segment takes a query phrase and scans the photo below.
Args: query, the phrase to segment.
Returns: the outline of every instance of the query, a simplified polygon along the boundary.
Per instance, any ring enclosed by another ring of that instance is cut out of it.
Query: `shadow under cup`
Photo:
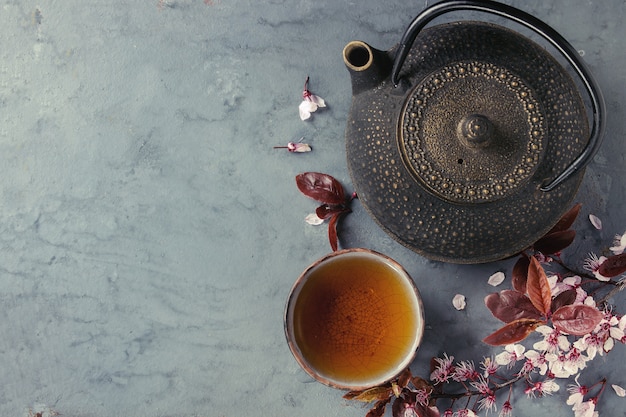
[[[315,379],[327,385],[341,389],[358,390],[376,386],[392,379],[410,365],[421,342],[424,330],[424,318],[421,297],[410,276],[401,265],[385,255],[366,249],[347,249],[332,253],[315,262],[302,273],[291,290],[285,312],[285,332],[290,349],[300,366]]]

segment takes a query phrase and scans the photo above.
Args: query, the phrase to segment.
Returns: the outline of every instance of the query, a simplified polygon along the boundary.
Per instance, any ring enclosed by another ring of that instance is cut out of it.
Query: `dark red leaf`
[[[527,288],[528,297],[537,310],[541,313],[547,316],[549,314],[551,305],[551,294],[550,285],[547,279],[545,272],[537,259],[533,257],[531,257],[528,271]]]
[[[424,417],[440,417],[440,413],[438,407],[434,406],[436,405],[432,405],[427,407],[425,405],[424,409],[424,413],[421,415]]]
[[[434,372],[436,368],[437,369],[439,365],[439,364],[436,357],[431,357],[429,364],[430,366],[430,373]]]
[[[546,235],[551,234],[555,232],[564,231],[570,228],[574,222],[578,215],[583,204],[578,203],[567,212],[561,218],[557,223]]]
[[[428,391],[432,390],[432,385],[426,380],[425,379],[418,376],[414,376],[413,378],[412,376],[411,382],[416,389],[422,389]],[[431,362],[434,361],[434,357],[431,361]]]
[[[410,369],[411,368],[407,368],[398,376],[397,381],[397,385],[402,388],[404,388],[410,383],[412,379],[412,375]]]
[[[346,211],[346,208],[343,206],[329,206],[328,204],[324,204],[316,208],[316,215],[320,218],[325,220],[325,219],[329,218],[334,214],[338,213],[342,213]]]
[[[386,405],[391,401],[391,397],[387,398],[379,401],[375,403],[374,407],[369,410],[365,417],[382,417],[384,414]]]
[[[533,245],[534,249],[546,255],[554,254],[560,252],[569,246],[574,241],[576,234],[575,230],[565,230],[551,233],[546,235],[540,239]]]
[[[333,177],[326,174],[314,172],[306,172],[296,176],[296,181],[298,188],[303,194],[320,202],[332,205],[337,205],[345,203],[344,191],[342,185]]]
[[[626,272],[626,253],[622,253],[622,254],[611,256],[606,259],[599,267],[598,271],[602,276],[610,278],[610,277],[614,277],[623,273]]]
[[[577,294],[575,289],[571,289],[562,292],[553,298],[551,306],[551,311],[555,311],[559,309],[559,308],[563,306],[572,304],[576,299]]]
[[[526,255],[522,255],[515,264],[513,268],[512,275],[512,284],[514,289],[522,293],[526,294],[526,285],[528,273],[528,269],[530,261]]]
[[[343,398],[350,400],[355,400],[370,403],[374,401],[378,401],[386,399],[392,396],[393,392],[392,388],[390,384],[385,384],[383,385],[377,386],[363,390],[357,391],[351,391],[345,394]]]
[[[552,321],[555,328],[562,332],[577,336],[582,336],[593,331],[605,315],[597,309],[587,305],[577,304],[579,305],[568,305],[560,307],[552,316]]]
[[[440,413],[438,409],[435,405],[426,406],[421,404],[416,401],[416,397],[414,393],[409,393],[406,397],[402,396],[395,399],[392,405],[392,416],[395,417],[415,416],[420,417],[440,417]]]
[[[342,213],[334,213],[330,219],[328,226],[328,234],[330,246],[333,251],[338,251],[338,245],[337,224],[339,219]]]
[[[526,319],[520,319],[515,321],[514,321],[507,324],[495,332],[483,339],[483,342],[492,345],[505,345],[518,342],[524,339],[537,327],[546,322],[542,320]]]
[[[515,290],[504,290],[499,293],[488,294],[485,298],[485,304],[496,318],[506,323],[524,318],[537,320],[541,319],[542,315],[533,305],[529,298],[525,295]]]

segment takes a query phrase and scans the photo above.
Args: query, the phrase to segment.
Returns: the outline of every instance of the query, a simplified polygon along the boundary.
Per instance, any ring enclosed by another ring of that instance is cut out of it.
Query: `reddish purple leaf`
[[[333,251],[337,251],[338,249],[337,223],[341,214],[342,213],[336,213],[332,215],[332,216],[329,222],[328,229],[329,242]]]
[[[535,308],[530,300],[526,295],[514,290],[504,290],[498,293],[492,293],[485,297],[485,304],[495,317],[504,322],[508,323],[522,318],[538,320],[542,318],[542,314]]]
[[[568,305],[561,307],[553,314],[552,319],[555,328],[562,332],[577,336],[582,336],[593,331],[605,315],[594,307],[579,304],[577,305]]]
[[[537,327],[546,322],[542,320],[526,319],[520,319],[515,321],[514,321],[507,324],[495,332],[483,339],[483,342],[492,345],[505,345],[518,342],[524,339]]]
[[[528,272],[527,289],[528,297],[537,310],[541,313],[547,316],[549,314],[551,305],[551,294],[550,285],[547,279],[545,272],[537,259],[531,256]]]
[[[559,308],[563,306],[573,304],[576,299],[577,294],[575,289],[571,289],[562,292],[553,298],[551,306],[551,311],[555,311],[559,309]]]
[[[410,369],[411,368],[407,368],[398,376],[397,381],[397,385],[402,388],[404,388],[410,383],[412,379],[412,375]]]
[[[391,397],[384,399],[376,402],[373,408],[371,408],[365,417],[381,417],[384,415],[386,406],[391,400]]]
[[[546,235],[551,234],[555,232],[564,231],[570,228],[574,222],[578,215],[583,204],[578,203],[567,212],[561,218],[557,223]]]
[[[528,269],[530,262],[529,258],[525,255],[522,255],[515,264],[513,268],[512,275],[512,284],[514,289],[522,293],[526,294],[526,285],[528,273]]]
[[[574,241],[576,234],[575,230],[565,230],[551,233],[546,235],[540,239],[533,245],[534,249],[546,255],[554,254],[560,252],[569,246]]]
[[[395,399],[392,405],[392,417],[399,417],[412,416],[423,417],[440,417],[440,413],[437,407],[434,405],[427,406],[417,402],[415,393],[409,393]]]
[[[326,174],[314,172],[306,172],[296,176],[296,182],[299,190],[307,196],[323,203],[326,203],[330,205],[339,205],[345,203],[345,197],[342,185],[333,177]]]
[[[598,271],[602,276],[610,278],[610,277],[614,277],[623,273],[626,272],[626,253],[622,253],[622,254],[610,256],[600,265]]]
[[[328,218],[334,213],[328,204],[323,204],[316,208],[316,214],[320,219],[324,219],[324,220]]]
[[[324,204],[316,208],[316,215],[320,218],[325,220],[325,219],[329,218],[333,215],[339,213],[343,213],[350,212],[351,210],[342,205],[338,206],[329,206],[328,204]]]

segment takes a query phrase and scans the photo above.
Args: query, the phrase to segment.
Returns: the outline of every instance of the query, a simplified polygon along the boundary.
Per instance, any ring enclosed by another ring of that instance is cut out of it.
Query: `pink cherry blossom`
[[[471,382],[471,386],[473,386],[481,395],[486,396],[493,394],[493,390],[489,387],[489,381],[483,377],[481,376],[480,376],[477,381]]]
[[[543,325],[534,330],[544,336],[544,340],[534,343],[533,348],[539,351],[553,353],[561,351],[567,351],[570,347],[570,343],[567,338],[557,330],[547,325]]]
[[[435,362],[437,362],[437,365],[432,373],[431,372],[430,379],[437,383],[443,383],[448,381],[451,376],[454,369],[452,363],[454,359],[454,356],[447,357],[449,356],[444,353],[444,358],[434,358]]]
[[[478,379],[479,375],[475,368],[473,361],[464,361],[459,363],[454,367],[454,371],[452,375],[452,379],[457,382],[463,382],[469,380],[473,380]]]
[[[582,354],[580,350],[573,346],[570,351],[557,354],[551,353],[547,353],[546,356],[551,374],[558,378],[568,378],[578,373],[578,372],[586,367],[586,363],[589,359],[588,356]]]
[[[582,403],[585,395],[590,391],[586,386],[582,386],[578,383],[578,379],[579,375],[577,375],[575,379],[575,384],[570,384],[567,389],[570,394],[566,402],[567,404],[572,406],[576,406]]]
[[[485,396],[478,401],[478,406],[479,410],[486,410],[488,413],[496,410],[497,406],[496,405],[496,397],[495,393],[492,392],[492,393]]]
[[[598,417],[598,412],[594,410],[597,401],[597,397],[588,401],[586,401],[574,406],[573,409],[575,417]]]
[[[585,261],[583,268],[593,273],[596,278],[601,281],[609,281],[611,277],[605,277],[601,275],[598,271],[603,262],[607,260],[607,258],[603,256],[599,257],[593,253],[590,253],[588,258]]]
[[[615,255],[623,254],[626,249],[626,232],[622,235],[616,235],[614,239],[614,246],[610,247],[610,249],[613,253]]]
[[[311,93],[308,89],[309,76],[306,78],[302,95],[303,100],[299,107],[299,112],[301,120],[306,120],[311,117],[311,113],[315,112],[318,108],[322,107],[326,107],[325,101],[320,97],[316,95]]]
[[[616,340],[623,343],[626,343],[626,337],[624,333],[624,326],[626,326],[626,320],[623,320],[623,317],[619,319],[610,312],[606,312],[604,317],[593,332],[585,335],[574,343],[574,347],[587,354],[589,360],[594,359],[597,353],[601,355],[612,350]]]
[[[538,352],[534,350],[530,350],[524,353],[527,360],[522,369],[526,368],[530,368],[531,372],[534,368],[538,368],[540,375],[545,375],[548,369],[548,363],[544,352]]]
[[[499,366],[495,361],[495,359],[491,357],[485,357],[481,363],[481,368],[483,371],[483,376],[486,378],[495,374],[498,370]]]
[[[498,365],[506,366],[510,368],[519,360],[523,359],[524,355],[525,347],[520,344],[510,344],[505,346],[505,351],[495,356],[495,360]]]
[[[530,397],[540,397],[544,395],[551,395],[560,389],[559,385],[555,381],[551,379],[546,379],[546,380],[534,382],[529,384],[529,386],[525,389],[525,393]]]
[[[512,414],[512,406],[510,402],[510,400],[506,400],[503,404],[500,411],[499,416],[500,417],[510,417]]]
[[[555,297],[563,292],[571,290],[576,290],[576,298],[573,304],[582,304],[588,295],[586,291],[580,286],[582,281],[581,277],[577,275],[569,277],[564,278],[562,281],[558,279],[557,275],[547,277],[550,284],[552,297]]]
[[[597,333],[591,333],[586,335],[574,342],[574,346],[581,351],[586,352],[590,360],[593,360],[598,352],[602,355],[603,353],[603,348],[605,341],[600,338]]]
[[[418,389],[415,391],[416,397],[416,402],[424,406],[428,405],[428,403],[430,399],[430,395],[432,391],[432,390],[428,391],[424,389]]]

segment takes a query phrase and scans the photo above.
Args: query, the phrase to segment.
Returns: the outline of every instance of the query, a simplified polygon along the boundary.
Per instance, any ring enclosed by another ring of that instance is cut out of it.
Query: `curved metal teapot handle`
[[[567,60],[582,81],[590,98],[593,115],[593,125],[588,143],[580,155],[555,178],[541,187],[541,191],[551,191],[568,178],[579,169],[587,165],[600,147],[605,127],[604,115],[605,111],[605,105],[603,97],[597,83],[575,49],[555,30],[545,23],[531,15],[513,7],[500,3],[488,0],[445,0],[431,6],[419,14],[408,26],[402,38],[395,56],[391,77],[394,86],[398,85],[400,70],[405,61],[410,49],[418,34],[431,20],[445,13],[460,10],[476,10],[505,17],[531,29],[552,44]]]

